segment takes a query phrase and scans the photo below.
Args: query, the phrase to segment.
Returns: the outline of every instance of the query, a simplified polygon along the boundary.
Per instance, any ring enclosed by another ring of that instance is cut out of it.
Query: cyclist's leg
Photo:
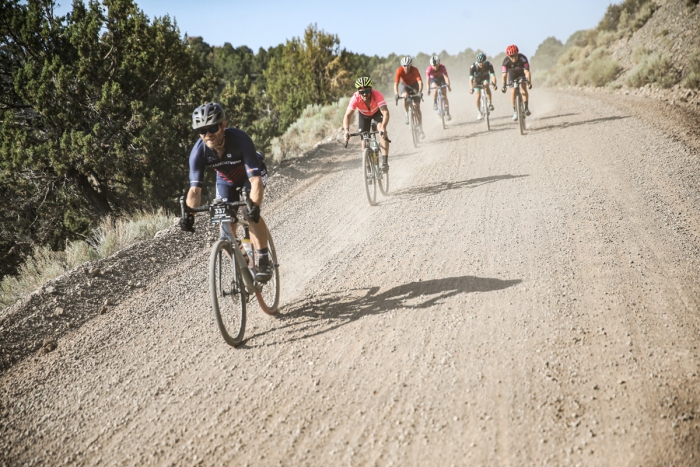
[[[434,102],[433,106],[434,110],[437,110],[437,97],[438,99],[437,92],[438,92],[436,84],[435,79],[431,78],[429,84],[429,88],[433,95]]]
[[[389,144],[384,137],[380,136],[378,138],[380,147],[382,154],[382,165],[388,169]],[[380,132],[384,130],[383,116],[379,109],[372,117],[371,119],[377,122],[377,127]]]
[[[478,110],[480,111],[481,109],[480,103],[481,95],[481,89],[477,88],[475,91],[475,96],[476,96],[475,100],[475,104]]]
[[[234,185],[229,182],[227,182],[221,178],[217,171],[216,188],[216,197],[225,201],[234,202],[239,201],[239,194],[236,190]],[[235,224],[233,225],[225,223],[220,223],[220,238],[227,238],[232,244],[235,230]]]
[[[525,107],[527,108],[529,96],[527,87],[526,83],[521,83],[520,88],[521,86],[521,93]]]
[[[360,112],[358,110],[358,122],[359,132],[366,132],[370,130],[371,118],[364,115]],[[362,142],[362,146],[363,152],[366,147],[366,143],[363,139]]]
[[[408,91],[407,87],[405,83],[401,82],[399,92],[400,96],[404,97],[404,109],[407,115],[409,109],[408,107],[409,103],[407,98],[408,96]]]
[[[441,88],[440,91],[442,94],[443,99],[445,104],[446,112],[449,113],[449,101],[447,97],[447,88]]]

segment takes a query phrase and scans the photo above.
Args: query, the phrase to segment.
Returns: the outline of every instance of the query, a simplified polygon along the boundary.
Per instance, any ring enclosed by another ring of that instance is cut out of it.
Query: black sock
[[[525,110],[528,110],[528,101],[524,101],[524,104]]]
[[[269,252],[268,248],[265,248],[257,250],[257,254],[259,259],[263,259],[263,258],[267,259],[269,254]]]
[[[383,165],[388,165],[388,157],[387,155],[383,155],[382,158]]]

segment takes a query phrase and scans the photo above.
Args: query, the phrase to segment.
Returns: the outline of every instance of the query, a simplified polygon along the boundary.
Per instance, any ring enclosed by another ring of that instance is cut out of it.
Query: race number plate
[[[212,223],[230,222],[232,217],[231,209],[227,206],[213,206],[210,210],[210,219]]]

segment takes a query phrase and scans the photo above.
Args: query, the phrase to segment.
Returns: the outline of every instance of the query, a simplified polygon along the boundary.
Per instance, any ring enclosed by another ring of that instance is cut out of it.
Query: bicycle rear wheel
[[[376,184],[374,179],[375,169],[373,157],[373,154],[370,148],[365,148],[363,152],[362,165],[362,170],[365,188],[368,201],[371,206],[376,206]]]
[[[376,164],[376,179],[378,183],[380,191],[386,197],[389,193],[389,172],[385,172]]]
[[[219,240],[214,244],[210,258],[209,269],[210,294],[215,318],[219,329],[225,341],[230,345],[235,347],[241,344],[244,336],[246,321],[246,294],[240,271],[236,264],[231,245],[227,240]]]
[[[262,289],[260,291],[256,291],[256,297],[261,308],[266,314],[272,315],[276,314],[278,310],[280,293],[279,270],[278,259],[276,253],[276,249],[270,232],[268,230],[268,249],[270,262],[273,268],[272,277],[269,281],[262,285]],[[257,252],[255,252],[253,256],[257,256]]]

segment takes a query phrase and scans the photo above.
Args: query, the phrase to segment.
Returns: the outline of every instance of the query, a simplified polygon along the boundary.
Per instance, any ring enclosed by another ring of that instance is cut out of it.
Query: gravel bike
[[[438,87],[433,87],[433,88],[437,94],[438,106],[437,112],[439,117],[441,117],[443,129],[446,129],[445,118],[446,113],[445,108],[444,98],[442,94],[441,90],[448,87],[446,83]]]
[[[529,84],[528,80],[524,77],[521,77],[508,84],[508,86],[515,89],[516,110],[519,124],[520,132],[523,136],[526,129],[524,104],[521,92],[521,84]]]
[[[486,91],[489,86],[489,81],[485,79],[481,85],[475,85],[474,88],[475,92],[480,92],[480,111],[487,125],[487,130],[490,130],[490,110],[487,92]],[[494,90],[498,88],[497,86],[494,86]]]
[[[272,278],[264,283],[255,281],[257,253],[250,243],[248,231],[248,222],[243,216],[237,217],[238,207],[253,206],[245,191],[241,191],[241,202],[228,202],[218,198],[210,204],[190,209],[185,203],[185,197],[180,198],[182,216],[189,212],[209,212],[210,222],[221,226],[222,236],[212,247],[209,264],[209,278],[210,296],[217,325],[225,341],[230,345],[236,347],[243,342],[246,323],[246,305],[254,294],[262,310],[271,316],[278,311],[280,291],[279,270],[275,246],[270,233],[268,231],[268,245],[269,257],[272,269]],[[236,236],[232,229],[232,225],[236,225],[238,231],[243,232]]]
[[[413,143],[414,147],[417,148],[420,137],[420,126],[417,115],[414,109],[415,101],[408,104],[409,120],[410,124]],[[420,98],[421,102],[423,99],[423,93],[418,93],[416,94],[409,90],[408,92],[408,96],[395,96],[396,105],[398,105],[398,101],[401,99],[415,99]]]
[[[377,129],[376,122],[371,122],[371,131],[354,133],[350,134],[349,137],[360,136],[365,143],[365,147],[362,153],[362,170],[365,189],[368,201],[371,206],[377,205],[376,199],[377,185],[382,195],[387,196],[389,192],[389,173],[382,170],[379,164],[379,158],[381,151],[376,135],[380,133]],[[346,140],[345,147],[347,147],[348,142]],[[386,140],[390,143],[392,141]]]

